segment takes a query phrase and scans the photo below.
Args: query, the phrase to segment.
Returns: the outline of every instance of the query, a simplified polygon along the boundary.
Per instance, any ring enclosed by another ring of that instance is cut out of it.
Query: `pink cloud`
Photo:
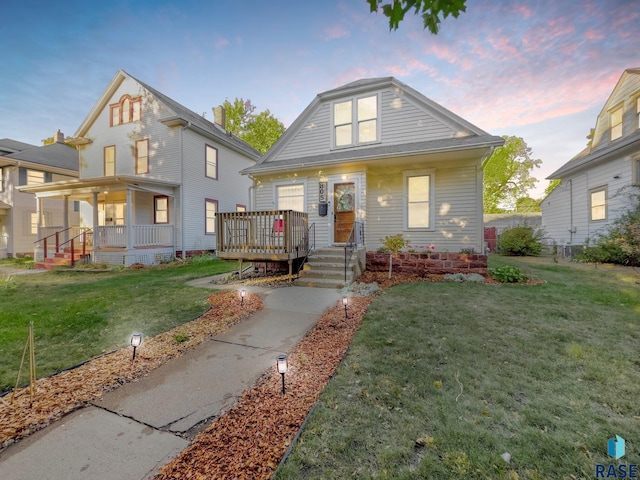
[[[327,28],[324,32],[323,39],[328,41],[351,36],[350,35],[350,31],[340,25],[334,25]]]
[[[590,40],[601,40],[605,38],[605,35],[601,32],[595,31],[597,30],[589,29],[585,34],[585,39]]]

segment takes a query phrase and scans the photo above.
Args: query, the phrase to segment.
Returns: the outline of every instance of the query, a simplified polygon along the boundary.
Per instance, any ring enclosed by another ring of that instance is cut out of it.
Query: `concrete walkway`
[[[48,427],[13,445],[0,454],[0,479],[5,480],[87,480],[146,479],[156,474],[160,468],[187,447],[196,433],[206,428],[210,421],[231,407],[242,392],[251,386],[268,368],[274,368],[277,355],[291,350],[317,321],[325,310],[335,304],[340,298],[338,290],[303,287],[264,288],[244,287],[263,296],[265,308],[225,333],[157,369],[137,382],[124,385],[108,394],[92,405],[77,411]],[[189,284],[205,287],[214,287],[210,279],[202,279]]]

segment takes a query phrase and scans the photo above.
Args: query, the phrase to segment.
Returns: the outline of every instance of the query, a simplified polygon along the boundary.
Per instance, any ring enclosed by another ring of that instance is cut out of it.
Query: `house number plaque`
[[[327,189],[328,183],[326,182],[319,182],[319,203],[327,203]]]

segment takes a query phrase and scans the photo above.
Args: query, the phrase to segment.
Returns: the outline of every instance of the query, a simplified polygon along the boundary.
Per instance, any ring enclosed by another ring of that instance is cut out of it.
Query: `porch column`
[[[93,246],[94,254],[99,244],[99,237],[97,229],[98,229],[98,192],[93,191],[92,194],[92,220],[93,242]]]
[[[36,203],[37,212],[36,210],[37,220],[37,238],[40,238],[41,234],[41,229],[44,225],[44,220],[43,199],[40,197],[38,197]]]
[[[67,229],[69,228],[69,196],[65,194],[63,202],[63,225],[62,225],[64,232],[63,241],[67,241],[69,238],[69,233]]]
[[[125,223],[127,227],[127,250],[132,250],[134,247],[134,232],[133,225],[132,202],[132,193],[130,188],[127,188],[126,193],[126,214]]]

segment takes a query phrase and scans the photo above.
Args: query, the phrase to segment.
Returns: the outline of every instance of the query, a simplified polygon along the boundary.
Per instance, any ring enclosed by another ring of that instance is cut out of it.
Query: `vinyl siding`
[[[447,169],[445,165],[436,165],[433,171],[435,178],[434,192],[435,216],[432,229],[426,230],[405,229],[405,217],[406,201],[404,190],[403,171],[425,169],[424,165],[409,165],[394,169],[370,169],[368,173],[367,232],[367,250],[377,250],[385,236],[402,233],[407,241],[414,246],[434,244],[437,251],[446,251],[457,252],[462,248],[473,248],[477,251],[482,251],[483,244],[480,236],[481,226],[478,222],[478,208],[477,169],[472,161],[468,165]]]
[[[610,146],[618,140],[611,141],[610,115],[610,111],[618,106],[623,106],[622,133],[624,137],[638,131],[638,126],[636,112],[636,100],[640,95],[640,75],[635,75],[625,74],[607,101],[597,120],[593,142],[593,151]]]
[[[135,175],[135,141],[142,139],[149,139],[149,173],[139,175],[148,178],[176,182],[180,182],[179,147],[180,127],[168,127],[157,120],[174,114],[148,93],[134,80],[127,78],[122,82],[89,129],[85,136],[92,140],[91,144],[80,147],[80,178],[102,177],[104,173],[104,147],[112,145],[116,146],[116,175]],[[140,121],[110,127],[110,105],[118,102],[125,93],[133,98],[142,95],[142,116]]]
[[[228,212],[235,211],[237,204],[249,205],[249,190],[253,182],[246,176],[240,176],[239,171],[254,164],[254,162],[233,151],[186,129],[183,133],[184,172],[184,222],[185,250],[214,250],[216,245],[216,235],[205,235],[205,199],[218,200],[218,212]],[[218,149],[218,179],[216,180],[205,176],[205,143]],[[177,241],[180,245],[180,235]]]
[[[466,134],[462,131],[457,131],[435,113],[419,107],[400,91],[385,89],[380,92],[380,110],[378,118],[380,125],[381,138],[379,143],[383,145],[390,145],[448,138]],[[331,109],[334,102],[345,100],[354,97],[345,97],[344,99],[321,103],[304,125],[279,154],[271,160],[276,161],[326,154],[332,151],[332,140]]]

